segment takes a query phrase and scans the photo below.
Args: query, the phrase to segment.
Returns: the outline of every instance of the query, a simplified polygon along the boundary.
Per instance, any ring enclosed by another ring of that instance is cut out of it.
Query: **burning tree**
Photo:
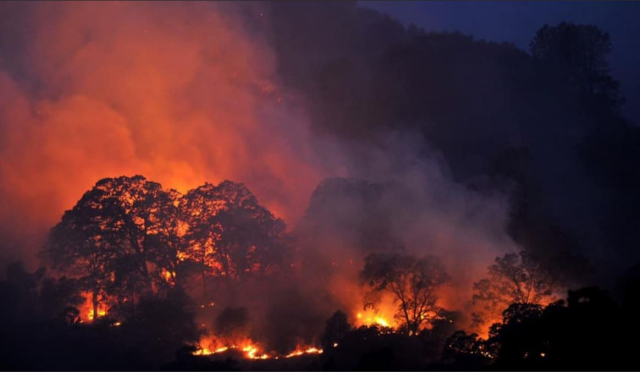
[[[264,208],[244,185],[226,181],[218,185],[206,184],[183,195],[174,190],[164,190],[159,183],[151,182],[140,176],[103,179],[87,192],[50,232],[43,256],[53,267],[82,278],[86,288],[92,293],[94,315],[97,311],[99,298],[108,296],[120,306],[130,306],[133,314],[136,299],[145,294],[152,294],[159,289],[175,285],[181,278],[194,271],[194,262],[199,263],[204,286],[206,272],[224,278],[230,283],[251,273],[264,273],[274,267],[280,266],[288,246],[285,234],[285,224]]]
[[[150,293],[152,283],[160,284],[165,282],[166,276],[162,273],[171,272],[175,277],[176,267],[179,261],[179,252],[183,249],[180,241],[179,230],[180,217],[178,205],[180,195],[174,190],[164,190],[159,183],[148,181],[143,176],[136,176],[103,180],[95,185],[106,192],[101,196],[103,208],[107,207],[103,218],[111,223],[112,237],[114,241],[121,250],[121,256],[132,259],[136,266],[134,273],[138,275],[145,291]]]
[[[129,297],[133,305],[137,294],[153,292],[152,283],[161,283],[163,279],[162,272],[167,271],[175,272],[180,247],[176,233],[178,221],[177,192],[163,190],[160,184],[149,181],[141,176],[102,179],[84,195],[72,209],[64,214],[61,221],[51,230],[43,252],[44,257],[55,268],[65,270],[82,277],[93,298],[93,313],[97,314],[98,298],[108,293],[120,299]]]
[[[103,224],[98,212],[99,206],[92,198],[85,195],[72,210],[65,212],[61,221],[50,230],[48,240],[42,253],[44,259],[55,269],[65,271],[80,278],[84,284],[83,286],[92,293],[93,314],[98,314],[98,306],[99,298],[104,295],[108,283],[111,277],[110,270],[112,259],[116,257],[116,251],[104,237]]]
[[[502,257],[497,257],[494,264],[489,267],[489,278],[482,279],[474,284],[473,303],[480,308],[473,315],[475,324],[479,325],[500,317],[501,312],[512,304],[547,304],[554,300],[554,293],[556,289],[556,283],[527,252],[522,251],[518,254],[512,253],[506,254]]]
[[[372,254],[366,257],[364,269],[360,273],[361,280],[369,286],[370,290],[367,295],[366,307],[373,307],[378,303],[380,294],[385,291],[391,291],[398,304],[397,318],[402,320],[409,335],[416,335],[420,330],[423,324],[435,318],[442,309],[436,305],[437,299],[437,290],[443,285],[449,281],[449,277],[438,258],[433,256],[427,256],[420,258],[408,255],[390,254]]]
[[[223,277],[229,282],[244,278],[247,274],[258,272],[263,273],[269,268],[279,266],[283,258],[286,245],[284,222],[258,203],[254,195],[242,184],[225,181],[216,186],[208,183],[189,192],[184,196],[183,205],[186,220],[189,227],[186,237],[189,255],[200,262],[203,268],[203,284],[207,273]]]

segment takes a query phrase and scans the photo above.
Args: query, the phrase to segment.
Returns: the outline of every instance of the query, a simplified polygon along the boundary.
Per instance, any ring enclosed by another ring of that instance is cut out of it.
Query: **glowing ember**
[[[188,254],[184,252],[178,252],[177,255],[178,260],[180,261],[184,261],[188,258],[189,258]],[[182,235],[184,235],[184,232],[182,232]],[[185,229],[186,231],[186,228]]]
[[[176,273],[171,271],[168,271],[163,269],[162,274],[163,277],[165,281],[169,283],[173,283]]]

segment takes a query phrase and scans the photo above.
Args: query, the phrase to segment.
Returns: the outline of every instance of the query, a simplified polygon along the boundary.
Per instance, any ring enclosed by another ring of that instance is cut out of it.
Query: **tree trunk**
[[[206,271],[204,268],[202,271],[202,303],[204,304],[206,301]]]
[[[135,288],[133,288],[132,291],[131,305],[132,309],[132,319],[135,323]]]
[[[96,322],[98,317],[98,292],[97,288],[94,287],[92,294],[93,315],[93,322]]]
[[[129,238],[130,243],[134,248],[138,257],[137,257],[141,262],[138,263],[140,266],[143,277],[144,285],[145,287],[143,293],[152,293],[152,288],[151,279],[147,265],[146,253],[144,245],[146,244],[146,232],[143,236],[143,246],[141,247],[138,241],[137,236],[134,235]]]
[[[145,283],[145,293],[148,294],[153,292],[153,288],[151,278],[149,272],[145,255],[143,255],[143,263],[142,261],[144,279]]]
[[[410,326],[410,336],[416,336],[418,333],[419,326],[419,322],[417,321],[413,321]]]

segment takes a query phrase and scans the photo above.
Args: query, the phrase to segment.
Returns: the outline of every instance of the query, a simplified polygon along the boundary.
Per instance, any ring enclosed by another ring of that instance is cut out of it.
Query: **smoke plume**
[[[293,227],[302,242],[304,272],[296,283],[273,283],[245,288],[221,307],[246,308],[255,333],[284,350],[297,342],[312,342],[323,326],[323,320],[340,307],[352,316],[361,307],[358,274],[366,254],[378,248],[363,245],[354,235],[332,229],[319,231],[308,223],[317,217],[312,193],[324,178],[348,177],[392,188],[371,201],[386,232],[410,254],[440,256],[453,279],[440,298],[444,307],[462,310],[470,300],[472,284],[497,254],[517,249],[504,230],[507,219],[507,202],[503,195],[483,195],[453,181],[444,158],[423,145],[412,131],[390,130],[372,134],[381,138],[374,144],[335,138],[311,130],[308,101],[281,82],[276,51],[269,30],[278,21],[264,7],[253,4],[109,2],[105,3],[58,3],[2,4],[0,78],[0,213],[1,255],[6,259],[21,259],[31,263],[49,228],[100,178],[139,174],[183,193],[206,182],[217,183],[225,179],[244,183],[266,207]],[[359,199],[336,199],[330,194],[323,206],[328,220],[352,219],[370,221]],[[367,123],[351,122],[354,127],[363,128]]]
[[[270,210],[289,221],[295,220],[301,213],[313,188],[327,174],[312,146],[304,113],[291,102],[291,97],[282,91],[275,75],[275,55],[257,33],[251,34],[251,23],[260,21],[262,14],[256,11],[249,17],[231,11],[228,5],[213,3],[111,3],[3,4],[3,40],[0,69],[0,94],[3,98],[0,113],[0,220],[5,244],[3,254],[12,259],[30,259],[45,233],[76,200],[99,179],[112,176],[141,174],[184,192],[207,181],[216,183],[226,179],[246,183]]]

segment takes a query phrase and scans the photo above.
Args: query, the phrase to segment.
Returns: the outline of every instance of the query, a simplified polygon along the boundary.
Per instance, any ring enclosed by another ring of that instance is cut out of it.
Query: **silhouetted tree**
[[[103,236],[101,219],[97,211],[99,204],[83,198],[71,211],[65,212],[61,222],[52,228],[42,255],[46,262],[53,268],[67,273],[82,280],[84,288],[91,292],[92,296],[93,314],[97,314],[99,299],[104,296],[110,277],[110,268],[112,260],[117,256],[117,251]],[[95,315],[94,320],[99,317]]]
[[[538,30],[530,46],[531,52],[534,58],[544,63],[556,71],[562,79],[579,90],[590,101],[586,102],[591,105],[606,105],[601,108],[616,112],[624,101],[620,98],[619,83],[611,77],[606,56],[611,51],[611,43],[609,34],[592,25],[578,25],[562,22],[554,27],[546,25]]]
[[[92,292],[94,315],[98,306],[99,297],[109,294],[119,299],[128,298],[133,307],[138,294],[152,292],[152,283],[162,284],[167,282],[166,273],[175,278],[180,252],[183,248],[179,233],[178,194],[174,191],[164,191],[159,183],[148,181],[142,176],[129,177],[107,178],[100,181],[89,191],[85,193],[75,206],[64,214],[61,221],[51,230],[43,252],[44,259],[55,268],[83,278],[88,290]]]
[[[445,342],[442,359],[450,363],[454,363],[462,369],[476,369],[490,363],[493,356],[487,352],[485,343],[478,339],[478,334],[468,334],[464,331],[460,330],[452,334]]]
[[[418,335],[419,338],[424,346],[424,354],[436,359],[440,357],[444,351],[447,339],[456,332],[456,324],[462,318],[462,313],[458,311],[450,311],[442,309],[439,313],[438,316],[431,320],[431,327],[423,329]]]
[[[627,321],[622,318],[618,306],[606,291],[593,287],[573,291],[569,291],[566,306],[562,301],[548,305],[544,310],[540,305],[524,304],[513,304],[504,314],[503,322],[492,327],[491,336],[487,342],[491,347],[495,356],[495,368],[502,369],[602,369],[613,364],[627,368],[631,367],[630,362],[637,364],[629,351],[636,348],[638,343],[632,339],[622,339],[616,336]]]
[[[148,246],[150,260],[160,269],[155,273],[155,281],[161,285],[171,285],[179,283],[181,279],[189,274],[189,269],[184,267],[189,265],[191,260],[186,254],[186,243],[184,236],[188,228],[186,224],[184,210],[181,206],[182,196],[176,190],[156,190],[150,205],[153,211],[149,215],[146,242]]]
[[[321,343],[324,350],[329,350],[334,347],[336,347],[347,332],[351,329],[351,325],[348,323],[347,316],[343,311],[337,311],[326,321],[325,330],[323,334]]]
[[[144,291],[150,291],[152,282],[160,283],[164,282],[163,272],[175,273],[178,260],[178,253],[182,247],[177,243],[179,218],[177,205],[179,196],[174,190],[165,191],[159,183],[146,180],[143,176],[136,176],[101,180],[95,185],[95,196],[102,205],[104,212],[102,216],[107,224],[113,242],[120,250],[120,257],[126,257],[138,265],[138,271],[131,274],[141,277],[141,283]]]
[[[521,360],[527,358],[539,358],[544,351],[540,349],[542,345],[540,337],[542,330],[537,323],[542,315],[543,306],[537,304],[525,303],[514,303],[507,308],[503,313],[503,319],[501,323],[497,323],[492,325],[489,332],[489,337],[485,344],[493,359],[499,359],[501,363],[511,363],[511,359]]]
[[[265,273],[270,269],[280,267],[288,248],[285,232],[285,224],[260,204],[252,193],[242,184],[225,181],[217,186],[206,184],[187,193],[184,197],[185,217],[189,227],[186,237],[189,246],[188,250],[190,255],[200,262],[203,268],[203,285],[207,273],[222,277],[230,283],[251,273]]]
[[[529,253],[522,251],[517,254],[509,252],[502,257],[497,257],[494,264],[489,267],[489,277],[474,283],[473,301],[477,309],[473,316],[477,325],[492,320],[511,304],[529,304],[550,303],[554,298],[554,292],[556,288],[556,284],[539,263],[531,257]]]
[[[404,324],[409,335],[416,335],[424,322],[429,322],[437,316],[441,309],[436,305],[438,289],[450,280],[438,258],[431,256],[427,256],[420,258],[396,254],[372,254],[366,257],[364,269],[360,272],[360,279],[370,288],[366,306],[375,306],[379,298],[379,294],[384,291],[391,291],[398,303],[398,311],[396,315]]]
[[[337,347],[325,349],[322,355],[325,369],[338,370],[422,370],[427,363],[432,360],[430,356],[424,354],[424,345],[419,337],[412,337],[404,333],[394,332],[389,329],[375,326],[364,326],[352,329],[345,333]]]
[[[453,335],[447,342],[444,357],[454,361],[454,368],[478,369],[489,363],[494,370],[516,370],[535,369],[539,370],[604,369],[608,366],[615,369],[635,369],[638,364],[634,354],[638,346],[637,339],[619,337],[619,330],[629,327],[629,319],[607,292],[595,287],[588,287],[573,291],[569,291],[567,301],[559,301],[545,306],[528,303],[514,303],[505,310],[501,321],[492,325],[487,340],[480,339],[475,335],[467,335],[461,331]]]

